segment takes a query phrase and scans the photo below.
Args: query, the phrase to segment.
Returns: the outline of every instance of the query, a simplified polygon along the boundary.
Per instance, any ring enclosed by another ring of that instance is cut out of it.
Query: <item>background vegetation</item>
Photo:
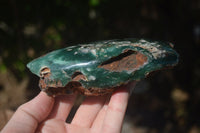
[[[135,90],[130,100],[124,127],[124,132],[151,133],[167,132],[174,133],[181,132],[200,133],[200,34],[200,0],[33,0],[0,0],[0,114],[0,118],[7,120],[15,109],[21,104],[33,97],[39,92],[38,83],[38,78],[29,72],[26,67],[26,64],[33,59],[53,50],[75,44],[101,40],[121,38],[147,38],[157,40],[169,41],[175,44],[175,48],[180,55],[180,62],[178,66],[171,70],[167,70],[159,72],[141,82]],[[4,121],[0,121],[2,126]]]

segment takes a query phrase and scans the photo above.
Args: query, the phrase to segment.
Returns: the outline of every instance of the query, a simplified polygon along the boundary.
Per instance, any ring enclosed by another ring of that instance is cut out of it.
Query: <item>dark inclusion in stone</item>
[[[178,55],[176,51],[172,49],[173,45],[171,43],[167,43],[155,41],[149,41],[142,39],[126,39],[122,40],[113,40],[103,41],[86,44],[81,44],[53,51],[28,63],[27,67],[29,68],[31,72],[39,76],[40,80],[39,85],[42,91],[44,91],[49,95],[55,96],[59,94],[67,94],[71,93],[76,92],[86,95],[101,95],[112,92],[115,88],[119,86],[135,80],[139,80],[143,78],[153,71],[159,70],[164,68],[169,67],[175,66],[178,62]]]

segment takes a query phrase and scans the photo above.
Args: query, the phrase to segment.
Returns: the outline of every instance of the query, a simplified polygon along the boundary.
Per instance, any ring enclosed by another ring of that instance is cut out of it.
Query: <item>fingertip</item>
[[[133,89],[134,89],[137,82],[136,81],[132,81],[127,84],[123,85],[119,87],[113,92],[112,96],[118,94],[116,95],[121,95],[123,93],[128,93],[130,97],[131,93],[132,95]]]
[[[61,95],[56,97],[55,100],[54,106],[50,114],[49,113],[48,119],[59,119],[65,121],[67,118],[73,106],[77,96],[78,95],[75,94],[71,95]]]
[[[41,91],[36,97],[29,102],[27,103],[31,103],[38,102],[42,105],[55,103],[54,102],[54,97],[48,96],[45,92]]]
[[[28,102],[20,106],[19,108],[25,111],[31,115],[36,119],[37,119],[38,122],[40,122],[46,118],[48,116],[51,111],[54,104],[54,98],[49,96],[44,92],[41,91],[35,98]]]

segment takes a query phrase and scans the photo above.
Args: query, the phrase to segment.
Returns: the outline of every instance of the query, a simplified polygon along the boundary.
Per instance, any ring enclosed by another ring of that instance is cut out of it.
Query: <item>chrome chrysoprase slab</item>
[[[178,55],[176,51],[172,49],[173,45],[171,43],[167,43],[155,41],[149,41],[142,39],[126,39],[122,40],[114,40],[102,41],[86,44],[81,44],[74,46],[67,47],[62,49],[56,50],[34,60],[30,62],[27,66],[31,72],[39,76],[40,80],[39,87],[49,95],[67,94],[73,92],[78,92],[85,95],[102,95],[113,91],[115,87],[122,85],[134,80],[139,80],[146,77],[150,72],[162,69],[162,68],[174,66],[178,63]]]

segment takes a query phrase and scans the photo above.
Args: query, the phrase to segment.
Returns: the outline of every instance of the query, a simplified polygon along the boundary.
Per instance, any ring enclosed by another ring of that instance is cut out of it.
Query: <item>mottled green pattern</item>
[[[138,80],[145,77],[149,73],[156,70],[161,69],[164,67],[177,65],[178,61],[178,54],[172,49],[168,43],[159,42],[155,41],[154,42],[141,39],[125,39],[123,40],[112,40],[97,42],[89,44],[81,44],[57,50],[49,53],[45,55],[30,62],[27,66],[33,73],[39,76],[41,68],[45,66],[51,69],[51,74],[50,79],[53,81],[61,81],[63,86],[64,86],[71,80],[71,76],[77,71],[81,72],[87,77],[87,81],[82,80],[80,81],[85,88],[95,87],[100,88],[105,88],[119,85],[122,83],[132,80]],[[132,72],[128,71],[116,72],[109,71],[102,68],[97,68],[101,63],[111,58],[112,57],[117,56],[127,49],[130,49],[142,53],[148,57],[148,62],[142,67]]]

